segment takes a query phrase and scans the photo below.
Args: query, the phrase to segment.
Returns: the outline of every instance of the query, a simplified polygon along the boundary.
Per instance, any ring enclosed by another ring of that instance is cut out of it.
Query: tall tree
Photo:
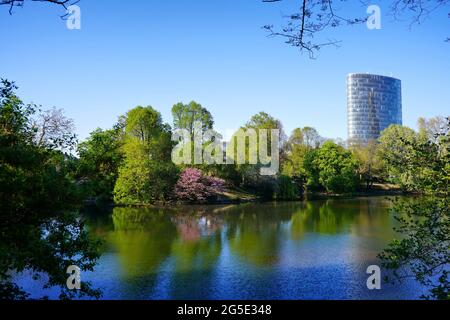
[[[308,127],[298,128],[294,129],[285,146],[285,156],[282,162],[282,173],[292,178],[299,188],[303,189],[307,179],[306,172],[304,164],[306,155],[314,149],[319,147],[322,139],[315,128]]]
[[[202,126],[201,129],[205,131],[213,128],[214,121],[212,116],[210,112],[195,101],[192,101],[188,104],[178,103],[173,106],[172,111],[173,121],[173,125],[174,129],[187,129],[192,137],[194,134],[194,128],[195,122],[200,122]]]
[[[381,132],[380,138],[378,139],[379,143],[377,150],[377,156],[381,159],[384,170],[388,176],[388,180],[396,184],[400,185],[401,188],[408,191],[413,191],[418,190],[418,186],[416,182],[419,172],[410,169],[410,161],[409,157],[412,152],[413,146],[417,143],[419,136],[415,131],[407,127],[399,125],[392,125]]]
[[[245,138],[244,149],[239,152],[245,151],[243,155],[245,163],[236,165],[237,170],[241,177],[241,185],[255,191],[261,196],[265,198],[272,198],[276,185],[276,176],[272,175],[261,175],[261,168],[267,165],[262,163],[261,154],[264,149],[260,149],[263,142],[259,140],[260,138],[260,131],[263,129],[267,130],[267,141],[265,142],[268,154],[262,157],[271,156],[264,160],[269,160],[272,167],[272,162],[283,156],[283,147],[286,140],[286,136],[284,132],[282,122],[265,112],[260,112],[251,117],[249,121],[236,133],[232,137],[235,141],[239,141],[238,135],[245,134],[252,132],[257,135],[253,138]],[[278,130],[278,150],[272,150],[272,129]],[[239,142],[234,145],[233,153],[237,154]],[[227,156],[230,156],[231,148],[227,148]],[[251,164],[251,159],[257,161],[259,155],[259,161]]]
[[[303,129],[302,127],[302,131],[304,142],[304,144],[310,148],[317,148],[323,143],[325,139],[322,137],[320,135],[316,129],[311,127],[304,127]]]
[[[318,148],[324,139],[320,136],[316,129],[311,127],[306,127],[302,128],[295,128],[286,143],[284,149],[287,155],[288,161],[292,163],[292,165],[298,168],[293,171],[301,171],[300,167],[302,164],[302,158],[306,152],[312,149]],[[293,157],[298,159],[294,161]]]
[[[437,116],[429,119],[423,118],[422,117],[418,119],[419,134],[423,139],[427,139],[436,144],[440,143],[436,139],[444,139],[444,135],[441,134],[444,132],[447,125],[447,119],[442,116]]]
[[[128,204],[148,204],[157,201],[165,201],[170,197],[173,187],[177,179],[177,170],[171,159],[172,145],[170,127],[162,122],[161,114],[150,106],[144,107],[138,106],[127,113],[125,124],[125,136],[124,149],[125,159],[122,166],[119,169],[119,175],[114,190],[114,199],[117,203]]]
[[[350,149],[353,154],[357,160],[358,166],[358,173],[360,176],[360,181],[365,183],[366,189],[368,190],[372,187],[374,182],[382,180],[385,178],[384,175],[382,161],[377,151],[378,147],[378,144],[376,140],[371,140],[364,144],[351,144]]]
[[[270,130],[274,129],[279,130],[279,140],[278,144],[280,147],[280,151],[284,152],[284,148],[287,138],[283,126],[282,122],[269,114],[265,112],[259,112],[251,117],[251,119],[245,124],[244,129],[254,129],[258,135],[258,151],[259,149],[259,130],[263,129]],[[271,143],[272,139],[271,134],[268,135],[268,141],[267,143],[269,154],[270,152]]]

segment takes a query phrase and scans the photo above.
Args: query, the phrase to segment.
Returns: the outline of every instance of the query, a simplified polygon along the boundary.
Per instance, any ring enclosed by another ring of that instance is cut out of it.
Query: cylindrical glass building
[[[392,124],[402,124],[402,109],[401,86],[401,80],[390,77],[363,73],[352,73],[347,76],[347,106],[348,128],[348,138],[350,143],[366,143],[370,140],[379,138],[380,132]]]

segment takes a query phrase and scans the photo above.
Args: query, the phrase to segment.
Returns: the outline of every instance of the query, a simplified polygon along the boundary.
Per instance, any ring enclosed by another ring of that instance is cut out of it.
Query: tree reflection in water
[[[157,297],[209,297],[224,271],[229,272],[226,277],[247,274],[252,278],[247,281],[271,281],[279,268],[291,268],[316,267],[329,263],[342,263],[346,259],[357,259],[347,263],[360,263],[363,258],[372,259],[383,245],[392,238],[392,221],[387,211],[390,202],[382,198],[361,198],[357,199],[335,199],[313,201],[231,205],[227,206],[183,206],[172,208],[114,208],[108,225],[105,221],[90,219],[89,228],[106,239],[105,254],[111,254],[118,263],[116,267],[121,283],[133,292],[132,296],[144,297],[153,296],[152,292],[159,292]],[[334,251],[345,256],[340,258],[337,253],[334,259]]]

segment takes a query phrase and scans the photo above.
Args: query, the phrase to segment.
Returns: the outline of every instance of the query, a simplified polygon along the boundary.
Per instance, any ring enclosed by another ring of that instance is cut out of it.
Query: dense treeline
[[[190,167],[195,168],[202,174],[212,178],[221,179],[228,190],[243,190],[264,199],[293,200],[301,198],[305,192],[321,192],[329,194],[352,194],[359,191],[369,191],[377,183],[389,183],[399,186],[403,191],[416,192],[425,191],[418,187],[416,180],[426,172],[409,170],[406,164],[410,158],[410,143],[420,143],[431,139],[437,129],[446,126],[446,120],[440,116],[427,121],[420,119],[419,133],[405,126],[393,125],[382,132],[380,139],[365,144],[345,146],[345,143],[323,138],[313,127],[296,128],[288,138],[279,120],[264,112],[255,115],[239,129],[245,130],[280,129],[279,139],[280,153],[280,167],[277,175],[265,176],[260,174],[261,164],[191,164],[175,165],[171,159],[171,152],[176,144],[171,139],[172,130],[186,129],[193,139],[195,123],[200,121],[202,125],[201,131],[213,130],[214,121],[210,112],[195,101],[186,105],[179,103],[172,108],[173,126],[163,123],[160,113],[151,107],[136,107],[121,117],[113,129],[106,130],[96,129],[87,140],[78,145],[79,165],[76,175],[85,194],[96,199],[111,200],[119,204],[132,205],[181,200],[187,200],[175,193],[177,183],[181,181],[183,171]],[[194,192],[206,187],[198,180],[192,180],[187,186],[188,180],[184,179],[183,184]],[[213,141],[203,140],[203,148]],[[246,161],[250,151],[246,150]],[[194,195],[188,199],[198,199]],[[206,199],[213,200],[214,196]]]
[[[299,199],[307,192],[322,192],[330,194],[350,194],[371,189],[377,183],[392,183],[405,191],[426,192],[424,185],[418,182],[426,175],[433,181],[435,172],[419,168],[411,169],[411,155],[415,147],[429,141],[437,143],[435,136],[447,128],[447,120],[441,116],[429,120],[419,119],[419,132],[404,126],[393,125],[383,131],[378,140],[359,145],[355,144],[347,145],[343,142],[323,138],[313,127],[296,128],[288,138],[283,129],[281,121],[264,112],[255,115],[238,130],[245,132],[252,130],[258,133],[262,129],[278,129],[280,166],[276,175],[266,176],[260,174],[261,164],[189,164],[175,165],[171,158],[176,142],[172,141],[173,130],[184,129],[194,138],[196,123],[200,122],[202,134],[215,128],[212,114],[205,108],[193,101],[188,104],[178,103],[172,107],[173,125],[164,123],[160,113],[150,106],[134,108],[119,117],[112,129],[95,129],[87,139],[77,145],[73,122],[65,117],[61,110],[38,111],[37,106],[25,106],[16,98],[21,109],[14,116],[23,118],[22,122],[28,131],[19,138],[37,148],[51,151],[59,157],[58,171],[67,170],[67,174],[75,183],[74,192],[81,198],[127,205],[138,205],[180,200],[186,200],[177,193],[177,183],[183,183],[185,188],[191,188],[191,192],[205,187],[205,179],[185,179],[190,174],[183,174],[187,168],[196,168],[201,176],[215,179],[218,194],[225,189],[244,191],[264,199],[280,199],[284,200]],[[7,103],[12,100],[14,85],[4,80],[3,89],[2,111],[6,118]],[[201,142],[204,149],[213,141],[206,138]],[[246,146],[246,160],[250,158],[248,140]],[[17,121],[9,115],[5,122]],[[214,196],[207,196],[208,201],[214,200]],[[4,126],[5,132],[13,130]],[[257,139],[257,149],[261,145]]]

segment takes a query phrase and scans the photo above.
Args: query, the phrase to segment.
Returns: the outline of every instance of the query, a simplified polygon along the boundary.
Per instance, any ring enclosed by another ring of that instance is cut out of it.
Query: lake
[[[185,206],[174,209],[138,208],[115,208],[109,213],[86,213],[89,230],[104,240],[103,253],[94,272],[81,275],[81,281],[91,281],[95,287],[102,288],[104,299],[418,299],[424,290],[412,281],[394,285],[383,283],[380,290],[369,290],[366,285],[368,266],[378,264],[377,255],[396,234],[392,231],[396,221],[389,212],[390,200],[385,197],[365,197],[361,198],[218,206]],[[40,297],[44,292],[22,275],[17,282]],[[56,297],[57,293],[53,290],[48,290],[49,297]],[[382,276],[387,273],[382,269]]]

